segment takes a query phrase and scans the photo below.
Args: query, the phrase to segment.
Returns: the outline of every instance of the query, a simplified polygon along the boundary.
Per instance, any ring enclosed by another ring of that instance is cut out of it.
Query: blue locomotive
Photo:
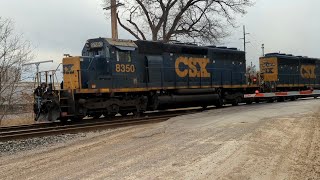
[[[309,88],[318,89],[320,82],[320,61],[316,58],[312,58],[304,56],[294,56],[291,54],[274,53],[270,53],[260,58],[260,69],[264,82],[262,87],[264,91],[268,92],[281,91],[291,91],[309,89]]]
[[[116,40],[105,38],[87,39],[81,56],[71,57],[65,57],[62,62],[63,66],[63,82],[60,90],[52,90],[50,94],[43,97],[41,104],[35,105],[36,120],[42,114],[46,114],[48,120],[55,120],[80,119],[86,116],[98,117],[103,116],[113,116],[117,114],[126,115],[130,113],[138,114],[150,110],[155,110],[171,108],[200,106],[204,108],[211,105],[219,107],[226,103],[236,105],[241,102],[252,103],[252,99],[244,99],[244,94],[254,93],[258,89],[264,91],[276,91],[278,86],[282,88],[287,87],[304,88],[308,86],[314,86],[319,83],[315,74],[319,69],[317,64],[314,69],[310,64],[315,64],[315,60],[300,60],[298,68],[295,61],[287,60],[281,56],[268,55],[260,59],[260,67],[263,73],[262,79],[253,84],[248,83],[246,71],[245,53],[234,48],[207,46],[199,46],[192,44],[173,44],[149,41]],[[292,84],[287,73],[292,67],[305,70],[298,75],[299,82]],[[282,64],[291,63],[293,67],[285,65],[282,69]],[[310,62],[302,65],[305,61]],[[310,79],[314,79],[311,84]]]

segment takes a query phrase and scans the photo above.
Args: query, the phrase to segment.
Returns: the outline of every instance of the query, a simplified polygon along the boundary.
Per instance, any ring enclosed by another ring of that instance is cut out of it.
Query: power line
[[[263,42],[262,44],[258,43],[257,39],[256,39],[251,33],[250,36],[253,40],[256,46],[256,48],[255,46],[256,50],[260,51],[260,49],[258,48],[261,44],[262,56],[266,55],[265,54],[265,45]]]
[[[244,49],[245,55],[245,60],[246,58],[246,44],[251,43],[246,41],[246,36],[250,34],[251,33],[246,33],[246,29],[244,24],[243,27],[243,38],[239,38],[243,40]]]

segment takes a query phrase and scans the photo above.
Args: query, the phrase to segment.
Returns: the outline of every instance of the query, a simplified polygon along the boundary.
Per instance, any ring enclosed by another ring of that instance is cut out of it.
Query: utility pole
[[[41,77],[39,74],[39,65],[43,63],[49,63],[49,62],[53,63],[53,60],[48,60],[46,61],[42,61],[29,63],[23,64],[23,66],[32,65],[36,65],[36,69],[37,73],[36,72],[37,77],[38,87],[40,85]]]
[[[118,38],[118,33],[117,18],[118,14],[117,13],[117,7],[125,5],[121,3],[117,3],[116,0],[110,0],[111,2],[109,7],[106,7],[102,9],[107,10],[111,9],[111,19],[112,35],[112,39],[117,40]]]
[[[264,49],[264,44],[262,44],[262,56],[266,55],[265,54]]]
[[[246,41],[246,36],[251,33],[246,33],[245,24],[243,27],[243,38],[239,38],[243,40],[244,47],[245,57],[245,61],[246,59],[246,44],[251,43]]]
[[[112,33],[112,38],[114,39],[118,39],[118,34],[117,19],[117,13],[116,0],[111,0],[111,17]]]

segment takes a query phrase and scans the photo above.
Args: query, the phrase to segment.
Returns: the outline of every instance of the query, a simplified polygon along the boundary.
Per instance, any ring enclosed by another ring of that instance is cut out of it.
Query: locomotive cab
[[[64,79],[64,83],[63,85],[64,89],[109,89],[123,87],[128,84],[132,85],[137,84],[137,79],[135,74],[136,70],[135,57],[135,51],[137,47],[133,41],[107,39],[103,38],[96,39],[92,39],[87,41],[82,51],[82,57],[67,57],[63,59]]]
[[[80,59],[82,86],[82,88],[93,89],[103,89],[107,88],[109,89],[121,87],[126,84],[131,83],[127,81],[137,82],[131,78],[134,77],[133,73],[135,73],[136,67],[133,60],[134,58],[135,50],[137,47],[133,41],[120,40],[116,40],[101,38],[88,40],[83,49],[82,54],[82,59]]]

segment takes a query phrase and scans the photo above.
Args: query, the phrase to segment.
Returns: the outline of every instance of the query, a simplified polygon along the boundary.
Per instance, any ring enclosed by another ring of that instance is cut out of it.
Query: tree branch
[[[124,19],[117,19],[121,27],[122,27],[136,38],[139,39],[144,39],[161,40],[165,42],[169,42],[171,38],[182,38],[186,41],[191,39],[195,41],[210,42],[217,41],[227,35],[226,28],[230,25],[234,27],[236,26],[235,19],[236,14],[245,14],[245,8],[251,5],[251,0],[133,0],[123,0],[126,5],[119,8],[123,13]]]
[[[120,19],[118,15],[117,17],[118,21],[121,27],[123,28],[135,37],[136,39],[141,40],[141,39],[138,34],[134,33],[131,29],[123,24]]]

